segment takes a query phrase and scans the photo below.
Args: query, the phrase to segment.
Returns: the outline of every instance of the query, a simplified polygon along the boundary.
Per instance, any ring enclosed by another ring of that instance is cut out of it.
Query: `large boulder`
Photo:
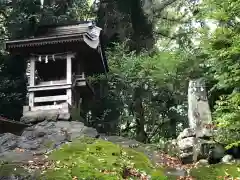
[[[9,133],[3,133],[5,134],[1,134],[0,137],[0,153],[7,151],[9,151],[15,149],[18,145],[18,143],[19,137],[13,134]]]
[[[212,145],[208,155],[208,160],[209,164],[216,164],[220,162],[221,162],[221,161],[225,154],[225,149],[223,145],[218,143],[216,143]]]
[[[178,141],[178,146],[180,151],[185,152],[191,152],[193,148],[193,146],[195,142],[195,137],[188,137],[183,139],[182,139]]]
[[[0,160],[8,159],[15,159],[21,161],[23,157],[25,160],[33,158],[33,154],[43,154],[56,148],[60,145],[68,142],[74,139],[82,136],[95,137],[99,134],[96,129],[84,126],[84,124],[80,122],[72,121],[44,121],[30,127],[25,128],[21,136],[17,136],[10,133],[0,134]],[[17,149],[21,150],[21,153],[15,150]]]
[[[39,122],[46,121],[55,121],[60,120],[67,121],[71,119],[71,112],[70,107],[68,103],[62,103],[60,109],[42,110],[30,111],[30,107],[26,106],[24,106],[23,116],[21,117],[20,121],[27,124],[35,124]]]
[[[177,138],[178,140],[190,137],[195,137],[196,135],[195,129],[191,128],[185,128],[179,135]]]
[[[209,153],[215,143],[212,141],[202,139],[198,139],[197,142],[195,137],[186,137],[188,138],[179,139],[177,143],[178,145],[179,152],[179,156],[181,160],[184,164],[191,163],[193,162],[193,154],[195,146],[195,143],[198,143],[200,148],[199,151],[197,158],[198,159],[207,159],[209,155]]]
[[[210,151],[215,143],[216,142],[211,141],[212,134],[211,130],[203,127],[199,130],[198,131],[198,137],[196,140],[196,130],[193,128],[187,128],[182,131],[177,138],[177,144],[179,151],[179,156],[183,163],[192,163],[193,161],[193,153],[195,149],[193,148],[197,148],[198,153],[197,157],[198,161],[200,159],[207,159],[209,155]]]
[[[183,130],[179,135],[177,139],[180,140],[178,139],[183,139],[189,137],[196,137],[196,130],[193,128],[187,128]],[[208,139],[212,137],[213,135],[211,130],[207,128],[202,128],[198,133],[198,138],[204,139]]]

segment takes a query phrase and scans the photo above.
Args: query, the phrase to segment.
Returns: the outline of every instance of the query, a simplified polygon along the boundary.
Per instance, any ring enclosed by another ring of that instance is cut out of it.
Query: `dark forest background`
[[[19,120],[22,113],[22,108],[26,100],[26,78],[25,74],[26,62],[23,58],[10,56],[4,49],[4,41],[10,38],[22,38],[32,36],[37,28],[41,25],[56,23],[67,23],[72,21],[93,20],[103,29],[106,52],[110,69],[108,76],[91,77],[92,83],[99,83],[108,93],[102,94],[101,98],[88,103],[88,108],[83,109],[86,115],[85,121],[95,126],[101,126],[104,131],[109,131],[109,127],[114,127],[114,132],[107,132],[135,138],[142,142],[158,143],[162,140],[175,138],[182,129],[187,126],[187,91],[189,79],[202,77],[206,79],[210,105],[212,111],[214,122],[218,127],[219,133],[215,139],[228,144],[239,143],[240,135],[240,33],[240,1],[231,0],[177,0],[103,0],[92,2],[85,0],[45,0],[42,8],[39,0],[8,0],[0,2],[0,114],[11,119]]]

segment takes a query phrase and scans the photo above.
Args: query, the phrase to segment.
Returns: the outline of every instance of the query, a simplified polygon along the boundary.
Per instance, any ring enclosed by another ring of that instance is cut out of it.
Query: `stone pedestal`
[[[30,111],[30,110],[29,106],[24,106],[23,109],[23,116],[22,116],[20,121],[27,124],[34,124],[38,122],[40,122],[46,120],[56,121],[59,120],[67,120],[67,121],[71,119],[71,108],[69,104],[67,103],[63,103],[62,105],[61,103],[61,108],[58,109],[44,110]]]
[[[200,136],[196,137],[196,133],[195,129],[191,128],[187,128],[182,132],[180,133],[177,139],[177,143],[179,151],[179,156],[181,160],[184,164],[192,163],[194,161],[193,156],[194,158],[194,148],[196,148],[195,144],[197,143],[199,149],[197,154],[196,155],[196,160],[205,159],[207,159],[210,151],[213,146],[216,143],[210,140],[211,136],[212,135],[208,132],[204,130],[200,132],[199,133]]]

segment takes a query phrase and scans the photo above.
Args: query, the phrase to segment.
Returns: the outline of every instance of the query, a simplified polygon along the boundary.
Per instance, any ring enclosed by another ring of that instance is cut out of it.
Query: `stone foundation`
[[[71,119],[71,109],[68,103],[63,103],[62,106],[62,108],[58,109],[40,110],[35,111],[31,111],[29,107],[27,106],[26,105],[23,109],[23,115],[20,120],[22,122],[28,124],[33,124],[39,122],[41,122],[47,120],[52,121],[63,120],[67,121]]]

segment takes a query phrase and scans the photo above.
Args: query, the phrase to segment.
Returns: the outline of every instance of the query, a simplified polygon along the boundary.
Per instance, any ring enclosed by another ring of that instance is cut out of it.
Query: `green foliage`
[[[2,114],[7,117],[12,118],[18,120],[21,116],[22,108],[25,103],[26,97],[26,89],[25,68],[25,63],[23,59],[19,57],[7,57],[2,56],[2,66],[0,72],[0,99],[1,97],[0,106],[0,114]]]
[[[219,128],[219,133],[218,138],[217,136],[219,142],[223,142],[227,144],[230,144],[240,140],[240,111],[239,107],[240,103],[240,93],[234,93],[230,95],[223,98],[217,102],[215,114],[217,123]]]
[[[139,132],[146,133],[149,142],[158,142],[161,137],[176,137],[176,129],[177,123],[182,122],[183,124],[186,117],[185,109],[186,105],[186,95],[189,75],[197,74],[197,65],[192,66],[192,68],[186,68],[188,62],[196,62],[194,59],[180,51],[168,51],[148,53],[144,52],[137,54],[128,50],[126,46],[127,42],[122,44],[115,44],[114,48],[107,51],[108,60],[110,68],[110,72],[108,75],[108,92],[106,96],[107,100],[101,99],[101,107],[105,107],[106,113],[105,119],[108,119],[108,114],[114,112],[115,118],[120,119],[120,134],[126,136],[137,137]],[[99,81],[105,81],[105,77],[99,78],[92,78],[90,82]],[[142,124],[145,129],[140,130]],[[144,113],[144,117],[139,116]],[[110,119],[114,122],[114,118]]]
[[[227,144],[233,143],[239,140],[240,136],[240,131],[239,127],[240,119],[240,113],[239,109],[240,103],[240,96],[239,92],[240,82],[240,67],[239,60],[240,38],[239,33],[240,23],[237,15],[240,11],[239,5],[240,1],[227,1],[205,0],[201,5],[200,17],[201,21],[212,20],[210,21],[216,25],[212,31],[205,31],[202,35],[202,50],[208,55],[208,59],[205,63],[210,67],[206,74],[215,82],[213,86],[211,96],[215,96],[214,118],[216,123],[218,126],[218,131],[216,139],[220,142],[223,142]]]

